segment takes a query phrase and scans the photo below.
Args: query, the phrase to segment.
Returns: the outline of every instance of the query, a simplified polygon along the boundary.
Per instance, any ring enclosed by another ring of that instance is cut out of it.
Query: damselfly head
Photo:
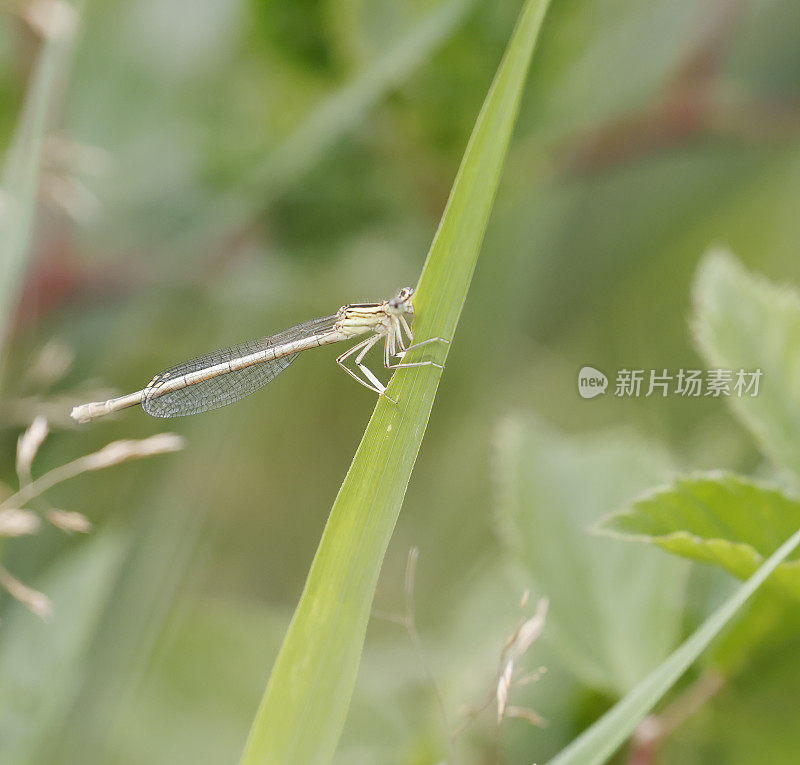
[[[397,295],[387,302],[388,307],[392,313],[406,313],[413,314],[413,309],[412,300],[414,292],[413,288],[408,287],[400,290]]]

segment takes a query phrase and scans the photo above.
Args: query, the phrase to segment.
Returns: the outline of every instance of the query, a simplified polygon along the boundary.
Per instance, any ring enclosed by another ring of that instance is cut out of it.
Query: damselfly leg
[[[383,335],[379,334],[375,334],[366,340],[356,344],[350,348],[336,359],[337,364],[354,379],[365,387],[395,403],[396,401],[387,396],[385,392],[386,388],[374,374],[362,363],[366,354],[382,339]],[[345,361],[358,352],[354,362],[366,379],[366,381],[360,377],[344,363]]]
[[[405,368],[427,366],[431,365],[441,369],[445,367],[441,364],[428,360],[429,361],[411,362],[403,362],[396,364],[385,363],[386,368],[391,369]],[[404,358],[408,352],[417,348],[436,342],[441,342],[449,344],[449,340],[439,337],[434,337],[409,346],[394,355],[400,358]]]
[[[431,365],[443,370],[443,365],[431,361],[391,364],[391,358],[396,357],[403,358],[408,351],[436,342],[450,343],[447,339],[436,337],[406,347],[402,335],[404,329],[411,340],[414,337],[403,316],[391,316],[389,330],[386,334],[377,333],[366,340],[358,343],[339,356],[336,360],[340,367],[359,383],[370,390],[385,397],[394,403],[397,403],[385,394],[386,387],[363,362],[368,352],[383,339],[384,343],[384,366],[388,369],[392,369],[427,366]],[[360,371],[365,379],[361,378],[357,373],[346,365],[345,361],[355,355],[353,363]]]

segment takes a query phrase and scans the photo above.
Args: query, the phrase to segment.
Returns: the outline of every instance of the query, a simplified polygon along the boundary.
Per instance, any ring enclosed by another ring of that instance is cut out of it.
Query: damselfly
[[[143,390],[102,402],[92,402],[73,408],[71,415],[76,421],[83,422],[138,404],[151,416],[170,417],[189,415],[221,407],[243,398],[270,382],[292,362],[301,351],[328,344],[342,342],[370,332],[370,337],[352,346],[336,359],[337,363],[359,383],[380,395],[385,395],[386,387],[364,363],[365,356],[375,345],[384,339],[384,366],[389,369],[432,365],[441,368],[440,364],[428,360],[412,362],[402,361],[408,351],[435,342],[450,342],[437,336],[409,346],[404,343],[404,334],[413,344],[413,333],[405,316],[413,317],[413,288],[403,288],[394,298],[378,303],[344,305],[334,314],[298,324],[274,335],[216,351],[181,363],[157,374]],[[345,364],[351,359],[355,370]],[[401,363],[392,363],[393,359],[400,359]]]

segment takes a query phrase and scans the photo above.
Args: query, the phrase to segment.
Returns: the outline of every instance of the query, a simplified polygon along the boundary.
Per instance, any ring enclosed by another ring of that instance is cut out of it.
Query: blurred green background
[[[334,348],[305,355],[266,390],[226,409],[164,423],[134,410],[78,428],[67,419],[71,404],[141,388],[157,370],[188,357],[270,332],[348,303],[381,299],[416,280],[475,119],[520,8],[517,0],[262,0],[110,0],[82,5],[80,30],[54,96],[51,142],[45,144],[33,243],[4,364],[0,480],[13,488],[16,439],[36,413],[46,412],[54,431],[37,457],[36,474],[116,440],[172,430],[187,437],[186,450],[79,477],[47,493],[50,504],[86,514],[95,525],[89,537],[52,530],[3,543],[3,566],[54,598],[55,616],[43,624],[4,596],[0,608],[0,676],[16,690],[0,702],[0,741],[16,741],[18,761],[41,763],[215,763],[236,761],[334,498],[375,400],[336,368]],[[800,6],[793,0],[554,0],[545,24],[483,250],[377,594],[376,610],[399,613],[408,548],[420,548],[414,607],[428,662],[441,687],[454,728],[462,708],[479,705],[490,690],[501,648],[517,622],[522,590],[551,597],[553,633],[530,651],[531,670],[544,663],[549,672],[517,699],[548,719],[544,730],[510,719],[497,730],[490,710],[456,738],[454,758],[424,665],[401,627],[378,618],[371,624],[339,763],[539,763],[555,753],[672,648],[732,583],[698,568],[684,592],[686,570],[658,551],[636,550],[635,572],[659,569],[663,589],[638,594],[660,616],[619,625],[621,642],[646,648],[599,673],[579,661],[605,633],[591,609],[572,608],[572,630],[588,645],[560,651],[556,600],[581,602],[569,563],[589,523],[677,468],[759,469],[760,456],[719,399],[578,397],[576,372],[589,364],[613,376],[617,368],[702,368],[688,322],[693,271],[706,248],[723,243],[748,266],[784,283],[800,281],[798,194],[800,190]],[[675,733],[660,762],[753,762],[754,741],[771,742],[769,762],[795,762],[800,740],[792,721],[800,668],[796,643],[783,643],[751,661],[713,703]],[[502,515],[515,469],[527,487],[524,500],[575,525],[576,544],[539,573],[508,545]],[[40,44],[18,3],[0,15],[0,134],[9,146]],[[24,374],[54,340],[75,355],[67,374],[49,385]],[[527,438],[526,463],[508,465]],[[741,743],[743,719],[753,738]]]

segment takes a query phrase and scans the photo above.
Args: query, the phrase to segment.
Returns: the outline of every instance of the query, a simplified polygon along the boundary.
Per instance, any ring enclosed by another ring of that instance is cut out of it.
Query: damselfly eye
[[[399,309],[409,298],[411,294],[407,288],[404,288],[399,291],[397,295],[389,300],[388,303],[392,308]]]

